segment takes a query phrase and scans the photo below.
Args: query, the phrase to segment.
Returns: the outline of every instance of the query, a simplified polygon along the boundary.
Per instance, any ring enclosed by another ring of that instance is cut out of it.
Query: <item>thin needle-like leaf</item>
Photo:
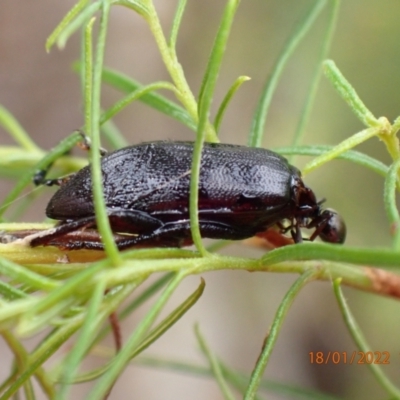
[[[307,99],[302,110],[300,119],[293,138],[292,145],[296,146],[301,143],[302,137],[314,103],[322,71],[321,67],[323,60],[327,57],[329,49],[331,45],[333,35],[336,25],[339,12],[340,0],[335,0],[331,2],[331,8],[329,22],[324,36],[323,45],[317,61],[317,66],[314,72],[312,81],[307,92],[308,94]],[[293,157],[289,158],[289,162],[293,162]]]
[[[243,83],[251,79],[250,77],[244,76],[239,76],[235,81],[225,96],[217,112],[214,122],[215,129],[218,134],[220,126],[220,125],[225,112],[229,103],[232,99],[237,90],[238,90]]]
[[[325,74],[332,83],[337,91],[346,102],[360,120],[368,127],[375,127],[379,125],[379,121],[365,105],[362,101],[353,87],[348,81],[337,67],[333,60],[326,60],[324,63],[324,70]]]
[[[118,264],[120,259],[118,250],[114,240],[107,214],[103,192],[102,173],[100,165],[100,136],[99,132],[100,120],[100,109],[101,77],[103,66],[103,61],[105,48],[107,27],[110,8],[110,0],[104,0],[102,4],[102,15],[100,23],[100,29],[97,42],[96,55],[93,63],[92,36],[93,19],[87,26],[85,35],[85,121],[87,132],[91,134],[91,149],[90,147],[93,200],[96,218],[96,224],[102,239],[106,253],[114,265]]]
[[[400,216],[399,211],[397,207],[396,200],[396,188],[398,181],[398,173],[400,166],[400,158],[390,167],[387,176],[385,180],[384,193],[384,202],[386,211],[389,221],[391,225],[391,229],[394,236],[393,246],[395,250],[400,250]]]
[[[179,0],[179,2],[177,8],[172,25],[169,43],[169,46],[171,50],[175,51],[176,47],[176,42],[182,18],[187,1],[188,0]]]
[[[336,158],[343,153],[351,149],[373,137],[378,135],[380,131],[379,127],[373,127],[361,131],[351,136],[332,148],[332,150],[326,153],[322,154],[318,157],[306,164],[303,170],[304,175],[323,165],[323,164]]]
[[[194,145],[191,171],[190,192],[190,225],[192,238],[194,243],[201,254],[206,255],[207,252],[202,242],[199,225],[198,210],[198,193],[201,158],[202,149],[204,140],[211,141],[218,141],[214,134],[207,137],[206,132],[211,104],[215,86],[230,30],[236,10],[238,6],[238,0],[230,0],[226,5],[216,37],[207,68],[203,78],[202,85],[199,96],[198,105],[199,121],[195,144]]]
[[[83,326],[71,352],[67,356],[62,365],[62,369],[60,377],[60,386],[55,397],[56,400],[66,399],[79,367],[79,365],[85,355],[93,340],[97,331],[99,330],[99,326],[102,321],[99,317],[101,304],[105,289],[104,282],[98,282],[94,291],[88,308]]]
[[[279,79],[288,60],[309,29],[310,29],[316,18],[322,10],[327,1],[323,0],[315,3],[312,9],[308,12],[306,17],[289,38],[280,56],[274,66],[271,74],[262,91],[252,122],[252,124],[248,141],[248,145],[252,147],[260,147],[262,143],[268,110],[272,99],[273,94],[277,86]]]
[[[14,140],[18,143],[26,150],[32,152],[37,152],[43,154],[42,150],[31,140],[28,134],[10,112],[6,109],[0,105],[0,125],[3,126],[6,131],[12,136]]]
[[[82,10],[86,7],[90,0],[80,0],[74,6],[66,15],[54,30],[48,38],[46,42],[46,51],[50,51],[51,48],[57,40],[62,31],[69,25]]]
[[[338,154],[334,159],[341,159],[350,161],[363,167],[367,168],[380,175],[386,178],[389,168],[385,164],[378,160],[368,155],[355,150],[349,150],[345,152]],[[309,146],[284,147],[274,148],[277,153],[284,155],[290,155],[297,154],[295,155],[314,156],[320,156],[331,151],[336,146],[320,145],[313,145]]]
[[[121,350],[115,357],[110,368],[104,375],[101,381],[100,380],[86,398],[89,400],[96,400],[103,397],[108,391],[129,362],[132,354],[140,343],[143,337],[153,323],[156,318],[164,307],[166,303],[185,275],[185,273],[177,273],[174,279],[170,283],[166,289],[147,315],[137,327],[132,335],[128,339],[126,343]]]
[[[149,92],[139,98],[140,101],[170,117],[173,118],[187,126],[191,129],[195,131],[198,127],[186,110],[177,104],[157,93]],[[128,94],[142,89],[144,85],[121,73],[108,68],[104,68],[102,76],[103,80],[118,90]],[[79,69],[79,64],[76,64],[75,69]]]
[[[149,93],[156,90],[161,89],[168,89],[174,92],[177,90],[171,83],[167,82],[155,82],[155,83],[144,86],[141,88],[134,91],[127,96],[120,100],[113,106],[104,112],[99,123],[103,124],[110,119],[116,114],[121,111],[132,102],[137,100]]]
[[[101,1],[97,1],[87,6],[80,14],[76,16],[76,18],[70,21],[60,33],[57,39],[58,48],[62,49],[65,47],[67,42],[72,35],[86,22],[101,8]]]
[[[236,10],[239,4],[239,0],[229,0],[225,8],[212,50],[202,82],[198,98],[199,112],[204,108],[208,110],[218,74],[224,53]]]
[[[146,4],[145,6],[145,1],[131,0],[112,0],[112,3],[116,5],[121,5],[131,9],[138,13],[138,14],[143,16],[145,19],[149,18],[150,13],[149,8]]]
[[[229,387],[223,375],[223,372],[217,358],[210,348],[207,344],[204,337],[201,333],[197,324],[195,330],[196,336],[202,351],[206,356],[209,362],[210,367],[217,382],[220,388],[225,400],[234,400],[234,396]]]
[[[333,284],[334,292],[347,327],[359,349],[365,354],[369,352],[374,355],[354,317],[351,312],[350,308],[348,306],[340,286],[341,279],[336,279]],[[373,363],[367,363],[372,373],[381,385],[393,399],[400,399],[400,389],[393,384],[383,371],[380,365],[377,363],[371,362]]]
[[[29,173],[24,174],[3,201],[0,207],[0,218],[7,209],[22,192],[26,186],[27,186],[31,183],[33,178],[38,171],[46,170],[49,166],[63,155],[69,150],[77,143],[81,140],[81,135],[77,132],[75,132],[69,136],[62,141],[52,150],[48,153],[31,169]]]
[[[250,382],[243,400],[253,400],[256,395],[264,373],[266,366],[271,354],[286,315],[295,298],[303,287],[311,280],[314,279],[319,272],[316,270],[309,270],[299,277],[288,291],[280,305],[276,313],[270,330],[267,336],[267,339],[263,348],[262,352],[259,357],[250,379]]]

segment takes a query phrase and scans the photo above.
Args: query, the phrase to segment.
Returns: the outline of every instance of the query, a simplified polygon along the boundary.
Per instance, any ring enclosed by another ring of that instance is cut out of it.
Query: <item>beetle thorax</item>
[[[305,219],[309,218],[312,219],[318,217],[320,213],[320,207],[316,199],[314,192],[308,187],[307,187],[299,177],[295,177],[296,182],[294,182],[292,186],[293,190],[292,194],[292,198],[294,202],[294,215],[296,219]]]

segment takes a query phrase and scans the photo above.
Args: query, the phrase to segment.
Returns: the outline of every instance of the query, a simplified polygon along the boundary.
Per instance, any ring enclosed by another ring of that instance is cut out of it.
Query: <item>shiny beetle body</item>
[[[320,236],[322,240],[334,243],[342,243],[345,238],[345,226],[339,215],[333,210],[322,210],[311,189],[304,185],[299,170],[289,164],[285,158],[269,150],[234,145],[205,143],[202,154],[199,184],[199,214],[200,230],[203,237],[218,239],[238,240],[248,238],[266,230],[277,223],[283,232],[290,231],[294,240],[299,243],[302,239],[300,227],[316,228],[310,239]],[[191,244],[189,205],[189,193],[193,142],[159,141],[139,144],[118,150],[102,157],[101,166],[103,177],[104,196],[111,227],[115,234],[118,247],[122,249],[134,246],[181,246]],[[95,228],[95,221],[90,168],[86,166],[64,182],[48,204],[46,211],[48,217],[61,221],[59,225],[48,233],[32,240],[31,246],[52,245],[72,249],[84,248],[102,249],[103,245],[90,228]],[[285,229],[281,223],[286,219],[290,225]]]

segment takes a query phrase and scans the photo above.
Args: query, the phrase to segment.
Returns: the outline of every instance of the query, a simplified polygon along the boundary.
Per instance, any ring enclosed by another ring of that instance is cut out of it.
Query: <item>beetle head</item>
[[[310,239],[312,242],[318,235],[322,241],[329,243],[344,243],[346,236],[346,226],[343,219],[335,210],[328,208],[323,210],[321,206],[325,199],[317,201],[314,193],[310,188],[305,185],[297,184],[296,189],[297,209],[296,214],[296,218],[299,227],[316,228]]]
[[[341,244],[344,243],[346,236],[346,226],[344,221],[342,217],[333,209],[327,208],[320,213],[320,221],[317,227],[316,231],[321,239],[325,242],[332,243],[337,243]]]

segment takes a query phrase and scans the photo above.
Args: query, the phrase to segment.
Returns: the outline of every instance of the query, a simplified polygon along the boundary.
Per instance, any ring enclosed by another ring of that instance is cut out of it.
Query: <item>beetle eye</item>
[[[325,225],[319,234],[320,238],[325,242],[334,243],[340,243],[340,244],[344,243],[346,236],[346,226],[342,217],[334,210],[328,208],[323,211],[321,215],[322,220],[326,221]]]

